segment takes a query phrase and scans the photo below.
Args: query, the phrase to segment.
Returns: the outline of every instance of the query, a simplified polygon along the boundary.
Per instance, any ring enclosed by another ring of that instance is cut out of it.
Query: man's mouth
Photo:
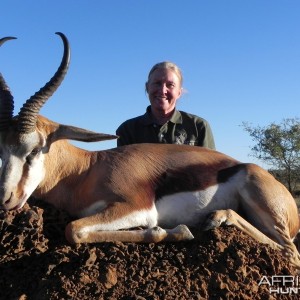
[[[156,97],[156,101],[160,103],[163,103],[168,102],[168,98],[164,97]]]

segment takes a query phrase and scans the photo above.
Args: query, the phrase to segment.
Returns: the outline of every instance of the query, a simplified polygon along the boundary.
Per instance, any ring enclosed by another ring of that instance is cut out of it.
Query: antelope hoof
[[[71,221],[71,223],[67,224],[66,228],[65,229],[65,236],[67,241],[71,244],[81,243],[81,241],[83,237],[84,234],[81,233],[76,231],[74,226]]]
[[[210,214],[206,220],[203,226],[203,230],[205,231],[219,227],[223,223],[225,223],[228,219],[225,210],[218,210],[220,211],[216,211]],[[228,224],[229,226],[229,223]]]
[[[190,240],[194,239],[194,236],[186,225],[181,224],[174,228],[167,231],[168,233],[168,235],[165,240],[168,241],[183,241]]]

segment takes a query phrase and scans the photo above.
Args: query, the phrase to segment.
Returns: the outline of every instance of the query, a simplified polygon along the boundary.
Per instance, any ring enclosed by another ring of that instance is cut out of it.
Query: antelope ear
[[[119,136],[100,133],[95,132],[76,127],[67,125],[64,125],[60,124],[56,131],[53,134],[53,136],[54,140],[67,139],[85,142],[94,142],[108,140],[115,139]]]

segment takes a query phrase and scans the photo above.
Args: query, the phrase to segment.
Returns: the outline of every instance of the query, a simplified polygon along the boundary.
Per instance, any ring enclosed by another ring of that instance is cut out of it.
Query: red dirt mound
[[[70,220],[68,215],[39,200],[31,199],[21,212],[0,212],[0,299],[44,299],[140,299],[278,299],[299,299],[297,292],[284,286],[270,287],[278,290],[282,295],[271,292],[267,280],[276,275],[282,275],[297,279],[295,271],[281,254],[263,245],[259,245],[249,237],[232,227],[223,227],[205,232],[194,230],[195,239],[187,242],[150,244],[114,243],[69,245],[64,238],[64,228]],[[264,277],[263,284],[258,284]]]

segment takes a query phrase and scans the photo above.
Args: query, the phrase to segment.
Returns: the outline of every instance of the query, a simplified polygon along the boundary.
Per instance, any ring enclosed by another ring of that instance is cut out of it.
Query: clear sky
[[[0,50],[0,70],[15,96],[15,115],[26,100],[49,80],[56,70],[62,57],[62,42],[55,32],[60,31],[66,34],[71,45],[72,55],[70,69],[61,87],[42,109],[40,113],[57,122],[85,128],[100,132],[114,134],[117,127],[127,119],[143,114],[149,102],[144,87],[149,70],[155,63],[166,60],[172,61],[179,65],[183,72],[185,93],[178,102],[178,109],[198,115],[208,120],[211,125],[218,150],[243,161],[260,163],[249,157],[252,140],[240,125],[245,121],[256,125],[264,126],[274,122],[280,123],[283,118],[299,117],[300,109],[300,1],[296,0],[116,0],[25,0],[1,0],[0,36],[16,36],[18,40],[7,42]],[[117,146],[115,141],[79,145],[87,149],[104,149]]]

